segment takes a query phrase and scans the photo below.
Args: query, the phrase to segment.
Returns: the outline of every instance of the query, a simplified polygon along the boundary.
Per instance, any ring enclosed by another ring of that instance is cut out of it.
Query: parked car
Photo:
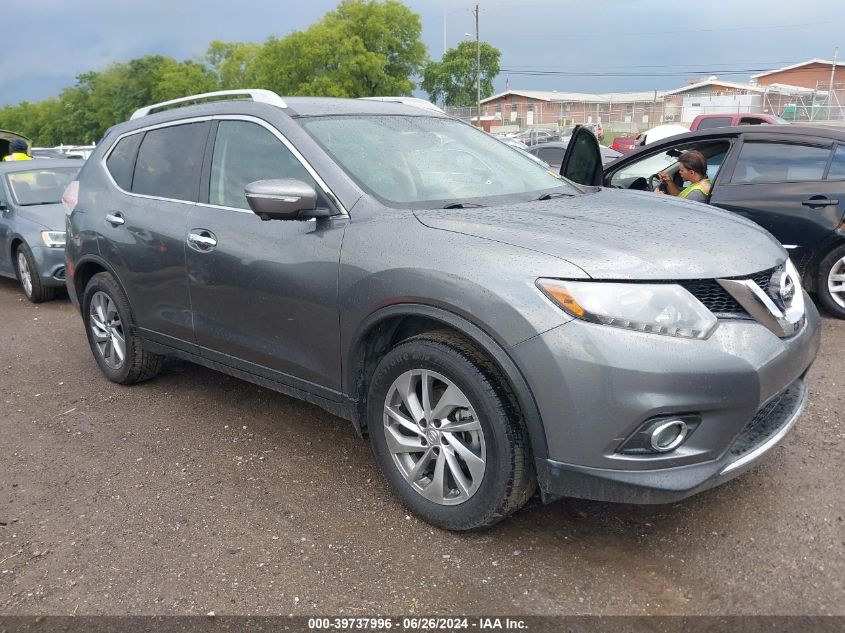
[[[543,143],[527,148],[528,152],[542,160],[559,172],[567,146],[569,142],[569,138],[564,138],[562,141],[556,142]],[[602,164],[606,165],[622,155],[621,153],[605,146],[600,146]]]
[[[130,121],[111,128],[68,190],[67,288],[81,314],[93,357],[109,380],[125,385],[155,377],[165,356],[177,356],[306,400],[349,420],[370,439],[377,461],[392,489],[413,512],[440,528],[463,530],[488,526],[520,508],[539,486],[544,501],[564,496],[643,503],[670,502],[721,483],[749,468],[794,426],[806,399],[804,377],[819,348],[819,318],[782,247],[757,225],[722,211],[665,197],[577,186],[462,121],[403,103],[301,97],[288,99],[255,89],[232,101],[215,92],[141,108]],[[568,149],[594,143],[596,165],[601,169],[595,136],[580,129]],[[723,315],[723,306],[737,304],[736,312]]]
[[[64,189],[77,175],[81,164],[77,161],[66,160],[36,159],[29,161],[0,162],[0,275],[18,279],[28,300],[36,303],[52,299],[57,289],[64,287],[65,276],[64,248],[65,244],[65,217],[61,199]]]
[[[610,147],[615,151],[625,154],[637,148],[640,140],[639,135],[634,136],[619,136],[615,137]]]
[[[533,128],[519,133],[508,138],[510,138],[527,146],[531,146],[542,143],[560,140],[560,135],[556,132],[552,130],[537,129]]]
[[[683,151],[698,149],[708,160],[708,175],[713,183],[709,203],[752,220],[770,232],[781,242],[802,275],[802,283],[808,289],[815,292],[821,304],[834,315],[845,319],[845,131],[830,127],[784,126],[757,125],[705,130],[674,137],[639,149],[613,163],[603,174],[599,172],[575,180],[584,184],[601,184],[617,188],[651,190],[657,186],[656,173],[668,171],[679,185],[678,158]]]
[[[725,127],[743,125],[776,125],[789,124],[789,122],[779,117],[760,113],[736,113],[734,114],[717,114],[699,115],[694,118],[689,131],[695,131],[709,129],[719,127]]]

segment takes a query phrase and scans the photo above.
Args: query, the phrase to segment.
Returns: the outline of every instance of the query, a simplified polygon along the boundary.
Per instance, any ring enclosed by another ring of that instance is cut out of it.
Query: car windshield
[[[456,120],[440,117],[362,115],[337,117],[316,117],[300,121],[305,128],[356,182],[389,206],[425,208],[470,204],[484,205],[509,202],[527,201],[551,191],[569,194],[581,193],[575,186],[523,154],[514,151],[493,137]]]
[[[15,199],[20,206],[32,206],[37,205],[59,203],[66,187],[75,177],[80,169],[75,167],[67,167],[63,168],[46,168],[9,173],[7,176],[9,184]]]

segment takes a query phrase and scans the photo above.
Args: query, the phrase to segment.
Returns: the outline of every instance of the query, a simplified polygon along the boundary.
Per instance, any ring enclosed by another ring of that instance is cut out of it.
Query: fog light
[[[650,443],[652,448],[658,452],[670,452],[682,444],[686,438],[688,431],[688,426],[683,420],[677,419],[664,422],[652,431]]]
[[[622,443],[617,449],[618,453],[637,455],[651,455],[672,452],[685,443],[701,421],[699,414],[682,414],[680,415],[664,415],[647,420]]]

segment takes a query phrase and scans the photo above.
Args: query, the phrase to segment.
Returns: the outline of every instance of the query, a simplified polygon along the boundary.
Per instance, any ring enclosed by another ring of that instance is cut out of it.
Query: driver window
[[[689,144],[647,156],[624,167],[612,175],[610,181],[612,187],[628,189],[651,190],[656,186],[656,174],[662,171],[666,171],[673,175],[677,174],[679,157],[684,151],[695,150],[701,151],[707,159],[708,169],[708,178],[713,182],[731,145],[726,141],[717,142],[701,144]],[[676,176],[679,181],[681,176]]]
[[[246,185],[257,180],[289,178],[300,180],[315,188],[319,195],[319,189],[307,170],[281,141],[264,127],[252,122],[223,120],[219,123],[212,161],[209,196],[209,204],[244,209],[250,209],[244,193]]]

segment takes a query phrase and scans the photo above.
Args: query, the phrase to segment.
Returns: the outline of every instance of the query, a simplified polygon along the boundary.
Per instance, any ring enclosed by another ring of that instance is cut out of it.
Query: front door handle
[[[832,206],[836,206],[840,203],[838,199],[829,199],[823,196],[815,196],[803,201],[802,205],[811,207]]]
[[[217,239],[210,231],[203,229],[194,229],[189,232],[187,240],[189,245],[196,250],[204,252],[213,249],[217,244]]]
[[[106,215],[105,220],[114,227],[116,227],[125,224],[125,219],[120,211],[115,213]]]

